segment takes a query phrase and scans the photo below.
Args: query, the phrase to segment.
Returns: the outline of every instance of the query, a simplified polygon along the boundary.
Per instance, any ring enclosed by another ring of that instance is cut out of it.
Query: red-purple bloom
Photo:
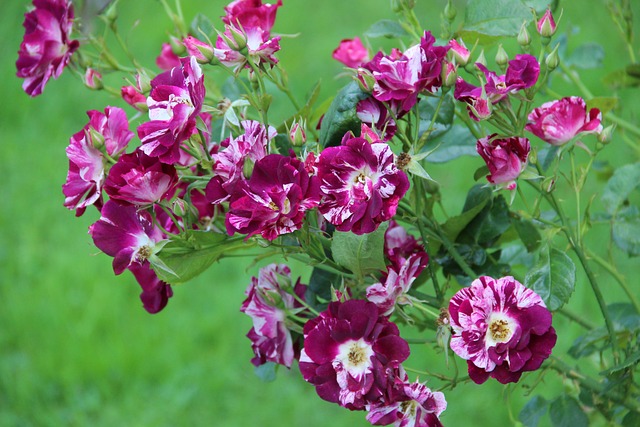
[[[237,183],[245,180],[243,173],[245,161],[254,163],[266,156],[269,143],[277,134],[276,129],[270,126],[266,129],[259,121],[247,120],[241,122],[245,133],[234,139],[230,138],[220,144],[224,149],[212,155],[214,175],[206,187],[206,194],[211,203],[218,204],[229,200],[230,196],[233,192]]]
[[[130,105],[134,108],[139,111],[148,111],[148,107],[146,101],[146,97],[141,93],[133,86],[123,86],[121,89],[121,95],[123,99],[126,103]]]
[[[125,112],[120,108],[107,106],[104,113],[94,110],[88,111],[89,122],[83,129],[72,136],[69,145],[66,150],[69,161],[69,169],[63,191],[65,198],[64,206],[70,209],[75,209],[77,217],[83,214],[87,206],[95,204],[99,209],[102,205],[101,200],[101,193],[105,178],[105,158],[103,152],[113,158],[117,158],[134,135],[128,128],[128,121]]]
[[[504,384],[518,381],[523,372],[537,370],[544,360],[548,358],[557,340],[556,332],[552,326],[552,316],[539,296],[510,276],[496,279],[487,276],[483,276],[472,282],[471,286],[460,290],[452,298],[449,304],[450,321],[453,332],[450,343],[452,350],[468,362],[469,377],[475,382],[481,384],[491,377]]]
[[[151,216],[145,211],[140,211],[133,205],[122,205],[110,200],[105,203],[101,211],[101,218],[89,227],[89,231],[96,246],[107,255],[114,257],[113,268],[117,276],[133,264],[143,265],[157,250],[156,244],[164,238],[163,233],[153,225]]]
[[[72,54],[79,46],[79,42],[69,38],[72,29],[74,16],[73,5],[67,0],[33,0],[34,9],[26,13],[24,22],[25,34],[19,49],[16,63],[17,77],[25,79],[22,86],[24,91],[29,95],[33,97],[41,94],[50,77],[57,79],[68,63]]]
[[[390,219],[394,216],[399,202],[409,188],[409,182],[405,173],[396,167],[393,153],[386,143],[370,143],[365,139],[346,134],[341,146],[325,148],[320,154],[318,166],[318,175],[321,181],[321,188],[324,198],[319,208],[324,217],[340,231],[351,231],[356,234],[370,233],[376,229],[381,223]]]
[[[362,66],[372,72],[376,82],[373,88],[373,95],[377,100],[385,102],[396,101],[399,105],[399,110],[406,112],[410,110],[417,101],[418,94],[424,90],[432,92],[442,85],[441,75],[442,63],[449,48],[448,46],[434,46],[435,39],[430,32],[425,32],[418,45],[414,45],[400,55],[396,53],[386,56],[381,52],[375,55],[371,61]]]
[[[294,345],[291,332],[287,326],[287,313],[295,314],[300,311],[301,305],[290,292],[294,292],[303,300],[306,287],[298,281],[294,287],[291,282],[291,270],[285,265],[272,264],[266,267],[261,268],[258,277],[252,277],[252,281],[245,293],[248,298],[242,303],[241,311],[251,317],[254,325],[247,335],[252,342],[252,346],[255,356],[251,362],[256,366],[260,366],[268,361],[280,364],[290,368],[299,350],[299,346]]]
[[[139,148],[130,154],[125,154],[120,157],[115,165],[111,167],[104,186],[105,191],[110,198],[121,203],[130,204],[142,207],[158,202],[162,199],[173,195],[178,179],[177,171],[174,166],[162,163],[157,158],[148,156]]]
[[[497,138],[495,133],[477,141],[477,151],[486,163],[490,173],[487,177],[488,181],[493,184],[499,184],[510,190],[516,189],[516,179],[526,167],[528,155],[530,151],[530,144],[528,139],[521,137]]]
[[[581,133],[600,133],[603,128],[601,123],[602,115],[599,109],[595,108],[590,109],[588,113],[585,101],[579,97],[566,97],[559,100],[544,103],[541,107],[534,109],[528,116],[529,123],[524,128],[531,132],[546,142],[550,144],[558,146],[564,144],[572,139],[577,135]]]
[[[399,267],[393,265],[387,266],[387,272],[382,276],[381,281],[370,286],[366,290],[366,298],[377,305],[383,315],[389,316],[394,310],[396,304],[411,304],[411,299],[406,295],[414,281],[426,267],[428,260],[428,255],[424,252],[410,255]]]
[[[227,26],[224,33],[217,38],[214,51],[214,56],[224,65],[231,68],[237,73],[243,66],[251,67],[247,63],[248,58],[257,65],[261,64],[268,64],[272,66],[278,62],[275,53],[280,50],[279,40],[280,36],[270,38],[269,32],[257,27],[252,27],[242,30],[240,30],[232,26]],[[247,56],[240,52],[243,47],[235,41],[238,37],[242,40],[241,44],[246,44]],[[230,46],[229,41],[234,42]]]
[[[161,70],[168,71],[176,67],[181,67],[181,60],[179,56],[174,53],[171,44],[167,43],[162,44],[161,52],[156,59],[156,64]]]
[[[356,68],[363,64],[369,60],[369,53],[366,47],[362,43],[359,37],[356,37],[352,39],[343,39],[338,46],[332,53],[332,57],[336,60],[351,68]]]
[[[140,295],[140,299],[143,304],[144,309],[151,314],[159,313],[168,303],[168,299],[173,296],[173,292],[171,286],[165,282],[161,281],[156,274],[151,268],[149,262],[145,262],[141,264],[132,263],[128,268],[134,275],[142,290]]]
[[[538,61],[534,56],[527,54],[517,54],[514,59],[509,61],[507,67],[505,77],[506,90],[512,93],[522,89],[526,89],[535,85],[538,79],[540,71],[540,67]]]
[[[395,121],[391,116],[389,109],[395,114],[397,114],[392,105],[388,108],[381,102],[372,97],[365,98],[367,99],[359,101],[356,107],[356,113],[361,122],[368,125],[368,128],[375,129],[378,139],[382,141],[388,141],[393,137],[397,129]]]
[[[406,232],[405,228],[392,219],[385,233],[384,240],[384,253],[394,266],[396,266],[399,270],[409,257],[414,254],[426,254],[425,248],[416,238]]]
[[[148,156],[158,157],[161,162],[173,164],[180,158],[180,144],[189,138],[196,130],[196,120],[201,110],[205,94],[204,77],[195,56],[180,59],[181,65],[163,73],[154,78],[151,82],[152,91],[147,101],[151,121],[144,123],[138,127],[138,134],[143,144],[141,148]]]
[[[236,232],[247,234],[247,238],[258,233],[268,240],[273,240],[280,235],[290,233],[300,228],[306,211],[317,206],[320,198],[320,192],[317,177],[309,175],[303,162],[295,158],[272,153],[256,162],[251,176],[248,181],[241,181],[232,194],[226,219],[227,232],[232,235]]]
[[[368,413],[367,420],[373,425],[392,425],[396,427],[441,427],[442,425],[439,419],[440,414],[446,409],[447,405],[443,392],[433,392],[424,384],[417,381],[413,383],[397,378],[387,402],[367,406]]]
[[[262,0],[235,0],[224,8],[226,16],[222,17],[222,21],[226,24],[237,27],[239,26],[245,29],[252,28],[260,28],[268,33],[271,31],[275,21],[277,10],[282,5],[282,1],[280,0],[275,4],[262,3]]]
[[[316,391],[322,399],[339,404],[352,410],[363,410],[366,405],[380,400],[388,387],[389,371],[397,371],[401,364],[409,355],[409,346],[399,335],[399,331],[396,325],[380,314],[376,304],[361,300],[349,300],[345,302],[333,302],[317,317],[307,322],[304,327],[304,347],[301,353],[299,365],[304,379],[316,386]]]

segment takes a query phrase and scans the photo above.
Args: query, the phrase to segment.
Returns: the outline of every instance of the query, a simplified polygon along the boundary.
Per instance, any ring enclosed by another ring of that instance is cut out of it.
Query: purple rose
[[[510,190],[516,189],[516,179],[526,167],[528,155],[530,150],[530,144],[528,139],[520,137],[497,138],[495,133],[477,141],[477,151],[486,163],[490,173],[487,177],[488,181],[493,184],[498,184]]]
[[[557,339],[556,332],[551,325],[552,317],[541,298],[534,292],[524,286],[512,277],[504,277],[497,280],[487,276],[483,276],[472,282],[471,286],[460,290],[451,299],[449,305],[450,322],[453,332],[450,343],[451,349],[459,356],[468,362],[469,375],[474,382],[481,384],[491,377],[504,384],[518,381],[523,372],[537,370],[545,359],[549,357]]]
[[[226,25],[239,26],[246,30],[253,28],[260,28],[269,34],[275,22],[276,15],[278,8],[282,6],[282,1],[280,0],[275,4],[262,3],[262,0],[235,0],[224,8],[226,15],[221,19]]]
[[[18,52],[18,59],[16,63],[17,76],[24,79],[22,87],[27,94],[34,97],[42,93],[45,86],[50,78],[57,79],[67,65],[71,56],[79,46],[79,41],[68,38],[72,30],[74,15],[73,6],[68,0],[34,0],[32,5],[36,8],[25,14],[24,26],[25,34]]]

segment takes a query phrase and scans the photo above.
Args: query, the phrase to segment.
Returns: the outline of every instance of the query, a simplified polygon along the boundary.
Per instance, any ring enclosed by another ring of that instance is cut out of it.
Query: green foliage
[[[370,96],[362,91],[356,82],[352,81],[341,90],[338,93],[332,102],[322,121],[319,137],[319,144],[324,147],[339,145],[345,133],[351,131],[358,135],[360,130],[360,121],[357,117],[356,110],[356,106],[358,102]]]
[[[357,235],[349,232],[342,232],[336,231],[333,236],[331,247],[332,256],[337,263],[353,272],[358,278],[362,278],[368,274],[374,273],[385,269],[385,264],[383,248],[384,248],[384,233],[388,227],[388,223],[384,223],[379,226],[377,230],[371,233],[361,235]]]
[[[464,32],[471,32],[486,36],[517,36],[520,30],[523,21],[530,21],[533,17],[530,8],[520,0],[474,0],[468,2],[465,12],[465,19],[463,29]]]
[[[537,395],[532,397],[522,409],[518,416],[519,421],[523,423],[525,427],[537,427],[541,418],[547,414],[549,410],[549,403],[543,396]]]
[[[273,362],[267,362],[259,366],[254,367],[254,371],[257,377],[261,380],[266,383],[275,381],[277,376],[276,369],[278,365]]]
[[[588,69],[601,67],[605,56],[604,48],[599,43],[586,43],[577,47],[565,60],[566,65],[572,66],[583,69]]]
[[[539,250],[537,263],[527,275],[525,279],[525,285],[534,291],[540,296],[551,311],[555,311],[561,308],[569,299],[575,288],[576,274],[576,269],[575,265],[569,256],[564,252],[558,249],[545,245]]]
[[[640,185],[640,163],[634,163],[617,168],[605,187],[601,199],[608,213],[613,214],[617,211],[628,198],[633,191]]]
[[[586,427],[590,424],[588,418],[576,400],[568,395],[564,395],[557,398],[551,402],[549,410],[549,416],[554,427]]]
[[[425,159],[431,163],[444,163],[456,159],[461,156],[478,156],[476,149],[476,139],[466,126],[458,124],[454,124],[449,130],[433,138],[429,145],[431,147],[439,147]]]
[[[384,19],[375,23],[365,32],[364,36],[371,38],[378,38],[382,37],[387,38],[401,38],[407,36],[408,34],[404,28],[400,25],[398,21],[392,20]]]

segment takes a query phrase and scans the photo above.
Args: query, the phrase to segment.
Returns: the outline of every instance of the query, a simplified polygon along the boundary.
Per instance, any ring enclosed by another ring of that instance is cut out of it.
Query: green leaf
[[[623,166],[615,170],[614,174],[607,183],[603,191],[601,199],[608,212],[613,215],[627,199],[633,190],[637,188],[640,184],[640,162]]]
[[[230,250],[239,248],[237,241],[225,243],[227,235],[201,231],[189,231],[186,236],[170,240],[155,256],[149,259],[152,267],[160,279],[170,284],[176,284],[185,282],[197,276],[207,269],[211,264],[219,259]]]
[[[542,239],[540,234],[537,228],[532,221],[521,218],[519,219],[512,219],[512,223],[524,245],[525,245],[527,252],[532,252],[536,250],[540,245]]]
[[[254,368],[254,372],[258,378],[264,382],[273,382],[276,378],[276,370],[277,364],[273,362],[267,362],[263,364]]]
[[[462,156],[478,156],[476,149],[476,139],[465,125],[455,124],[447,131],[437,136],[429,142],[427,149],[434,147],[439,147],[425,159],[432,163],[444,163]]]
[[[336,289],[340,288],[341,282],[341,276],[335,273],[316,267],[314,266],[305,295],[305,299],[316,311],[323,311],[326,307],[326,302],[331,300],[331,289],[332,285]]]
[[[537,153],[537,160],[543,171],[547,170],[553,161],[555,159],[560,148],[559,146],[554,146],[548,145],[541,149]]]
[[[357,135],[359,135],[361,121],[358,118],[356,112],[356,106],[358,102],[368,97],[370,94],[363,92],[355,81],[353,81],[341,89],[332,102],[324,116],[320,129],[319,142],[322,147],[332,146],[336,146],[340,145],[342,138],[347,132],[352,131]]]
[[[640,331],[640,315],[633,304],[629,303],[612,303],[607,306],[607,310],[616,331],[627,330],[633,333]]]
[[[568,351],[569,355],[576,359],[589,356],[603,348],[608,341],[609,334],[607,330],[603,327],[592,330],[585,334],[578,337],[572,344]]]
[[[575,399],[567,395],[563,395],[555,399],[551,404],[549,409],[549,413],[552,424],[555,427],[588,427],[589,420],[586,414],[584,413],[579,404]]]
[[[209,18],[201,13],[197,13],[191,23],[190,28],[190,33],[194,35],[197,38],[205,42],[211,40],[215,41],[215,37],[216,33],[215,28],[213,24]]]
[[[521,0],[474,0],[468,2],[465,12],[465,21],[462,30],[464,32],[473,32],[489,36],[517,36],[524,21],[530,21],[533,17],[530,8],[525,5]]]
[[[636,76],[634,71],[634,74],[629,74],[627,68],[622,68],[624,69],[619,69],[612,72],[603,77],[602,82],[610,88],[615,89],[630,87],[635,87],[640,86],[640,76]]]
[[[535,10],[539,17],[544,13],[547,8],[551,7],[553,11],[555,6],[551,5],[559,0],[524,0],[524,4],[529,7]]]
[[[431,126],[431,132],[428,137],[428,141],[446,132],[450,129],[454,118],[455,106],[453,96],[446,94],[441,97],[430,97],[423,100],[418,104],[418,108],[420,120],[419,129],[419,139]],[[442,98],[440,108],[434,122],[435,112],[440,101]]]
[[[631,411],[623,418],[622,423],[622,427],[636,427],[640,425],[640,412]]]
[[[626,252],[630,257],[640,256],[640,216],[631,217],[623,216],[618,216],[613,223],[612,232],[614,243],[621,249]]]
[[[589,109],[596,108],[600,110],[603,115],[617,108],[619,101],[619,99],[615,97],[595,97],[586,101],[587,107]]]
[[[640,362],[640,350],[637,351],[628,356],[624,361],[604,371],[600,372],[600,375],[606,376],[624,369],[632,367]]]
[[[518,419],[523,423],[525,427],[537,427],[539,422],[540,418],[547,414],[549,407],[549,402],[541,396],[537,395],[528,401],[519,414]]]
[[[573,66],[577,68],[587,69],[601,67],[605,56],[605,52],[603,47],[597,43],[590,42],[578,46],[565,61],[566,65]]]
[[[336,231],[333,236],[331,247],[333,259],[340,265],[347,268],[354,273],[357,277],[361,278],[370,273],[374,273],[385,269],[384,250],[384,236],[385,232],[388,227],[388,223],[386,222],[380,225],[377,230],[371,233],[360,235],[349,232],[340,232]]]
[[[370,38],[378,38],[382,37],[389,38],[401,38],[409,35],[399,22],[391,20],[384,19],[375,23],[366,31],[364,35]]]
[[[537,263],[525,278],[525,285],[539,295],[543,300],[549,310],[555,311],[561,308],[569,299],[575,288],[575,279],[576,269],[575,265],[569,256],[563,251],[545,245],[540,249]]]

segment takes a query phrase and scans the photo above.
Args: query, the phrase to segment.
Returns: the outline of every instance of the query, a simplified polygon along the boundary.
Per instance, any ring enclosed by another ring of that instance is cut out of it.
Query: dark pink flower
[[[393,51],[391,55],[385,56],[380,52],[374,56],[371,61],[362,66],[372,72],[376,82],[373,88],[373,95],[377,100],[385,102],[396,101],[399,105],[399,110],[406,112],[410,110],[417,101],[418,94],[424,90],[432,92],[442,85],[441,77],[442,63],[449,48],[448,46],[434,46],[435,39],[430,32],[425,32],[419,44],[411,47],[401,54]]]
[[[280,36],[270,38],[269,32],[257,27],[240,30],[234,27],[227,26],[224,33],[217,38],[214,51],[214,55],[221,63],[237,72],[244,66],[249,67],[246,60],[250,60],[257,65],[262,64],[268,64],[272,66],[278,62],[274,54],[280,50],[279,40]],[[242,43],[247,46],[239,45],[236,41],[240,34],[243,38]],[[240,52],[245,46],[247,50],[247,55]]]
[[[343,39],[338,46],[332,53],[332,57],[336,60],[351,68],[356,68],[363,64],[369,60],[369,53],[358,36],[352,39]]]
[[[157,250],[156,244],[164,238],[162,232],[154,226],[150,215],[145,211],[140,211],[133,205],[122,205],[110,200],[105,203],[101,211],[101,218],[89,227],[89,231],[96,246],[107,255],[114,257],[113,266],[115,274],[120,274],[133,264],[143,265]]]
[[[299,313],[301,305],[290,292],[294,292],[303,300],[306,286],[298,282],[293,286],[291,282],[291,270],[285,265],[272,264],[261,269],[257,278],[252,276],[252,281],[245,293],[248,298],[242,303],[241,311],[251,317],[254,325],[247,335],[252,342],[252,346],[255,356],[251,362],[256,366],[262,365],[268,361],[284,365],[289,368],[299,352],[299,347],[295,346],[291,333],[287,326],[287,313]]]
[[[173,296],[173,292],[171,286],[165,282],[161,281],[156,274],[151,268],[149,262],[145,262],[141,264],[133,263],[127,268],[132,272],[136,279],[142,290],[140,295],[140,299],[143,304],[144,309],[151,314],[159,313],[168,303],[168,299]]]
[[[483,88],[472,85],[467,82],[461,77],[457,77],[454,92],[454,98],[467,104],[467,110],[469,115],[473,120],[478,121],[488,119],[492,113],[492,102],[489,98],[487,93],[483,92]],[[502,95],[498,96],[498,100],[502,99]]]
[[[87,112],[90,119],[88,124],[80,131],[73,135],[66,150],[69,161],[69,169],[66,181],[62,188],[65,199],[64,205],[69,209],[75,209],[77,217],[83,214],[87,206],[96,205],[99,209],[102,205],[101,193],[105,178],[105,153],[113,158],[117,158],[134,135],[128,128],[128,121],[125,112],[120,108],[107,106],[104,113],[93,110]]]
[[[159,75],[151,81],[151,93],[147,100],[150,121],[139,126],[137,130],[142,143],[141,150],[150,156],[159,158],[161,162],[173,164],[180,159],[180,144],[192,136],[196,129],[197,118],[201,110],[205,94],[204,77],[195,56],[180,59],[181,65]]]
[[[552,317],[541,298],[535,293],[510,276],[496,279],[487,276],[483,276],[472,282],[471,286],[460,290],[452,298],[449,304],[450,323],[453,331],[450,343],[451,349],[459,356],[468,361],[469,375],[474,382],[481,384],[491,377],[504,384],[518,381],[523,372],[536,370],[551,353],[557,338],[555,330],[551,325]]]
[[[110,198],[121,203],[131,204],[141,207],[150,205],[173,195],[178,179],[177,171],[174,166],[162,163],[157,158],[148,156],[138,148],[133,153],[121,155],[116,164],[111,167],[104,186],[105,191]]]
[[[320,198],[318,181],[316,176],[309,176],[304,163],[297,159],[276,154],[271,154],[257,161],[249,180],[236,187],[230,201],[229,208],[225,221],[228,233],[232,235],[236,232],[247,234],[247,238],[258,233],[268,240],[273,240],[280,235],[290,233],[300,228],[306,211],[317,206]]]
[[[526,89],[535,85],[538,79],[540,71],[540,67],[538,61],[534,56],[527,54],[517,54],[514,59],[509,61],[506,69],[505,80],[506,90],[513,93],[519,90]]]
[[[397,326],[379,313],[377,306],[373,303],[361,300],[349,300],[344,302],[333,302],[317,317],[307,322],[304,327],[304,347],[301,353],[299,365],[304,379],[316,386],[316,391],[322,399],[339,404],[352,410],[363,410],[367,404],[379,401],[385,393],[390,371],[397,371],[401,364],[409,355],[409,345],[400,337]]]
[[[487,177],[488,181],[493,184],[499,184],[510,190],[516,189],[516,179],[526,167],[528,155],[530,151],[530,144],[528,139],[522,137],[498,138],[495,133],[477,141],[477,151],[486,163],[490,173]]]
[[[373,425],[392,425],[396,427],[443,427],[438,416],[448,407],[443,392],[433,392],[424,384],[417,381],[413,384],[399,378],[395,382],[391,395],[386,402],[368,405],[367,409],[369,412],[366,418]]]
[[[399,202],[409,188],[409,182],[405,173],[396,167],[393,153],[388,145],[380,142],[371,144],[366,139],[353,137],[348,133],[343,139],[341,146],[325,148],[320,154],[318,165],[318,173],[321,183],[321,190],[324,197],[319,209],[327,221],[335,225],[338,231],[351,231],[357,234],[369,233],[375,230],[381,223],[390,219],[394,216]]]
[[[91,68],[87,68],[85,72],[84,81],[85,85],[90,88],[95,90],[96,89],[101,89],[103,86],[101,73]]]
[[[181,67],[181,59],[173,51],[171,44],[167,43],[162,44],[161,52],[156,59],[156,64],[161,70],[168,71],[176,67]]]
[[[69,38],[72,29],[74,16],[73,5],[67,0],[33,0],[34,9],[26,13],[24,22],[25,34],[18,52],[18,58],[16,62],[17,76],[24,79],[22,87],[27,94],[34,97],[42,93],[45,86],[50,78],[57,79],[67,65],[71,56],[79,46],[79,42]]]
[[[275,21],[277,10],[282,5],[282,1],[280,0],[275,4],[262,3],[262,0],[235,0],[224,8],[226,15],[221,19],[225,24],[243,28],[245,30],[252,28],[260,28],[265,32],[270,33]]]
[[[255,163],[267,155],[267,148],[272,140],[277,134],[276,129],[270,126],[266,129],[259,121],[246,120],[241,122],[245,132],[235,139],[228,139],[221,144],[224,149],[212,155],[214,175],[206,187],[206,194],[211,203],[217,204],[228,201],[237,183],[245,180],[243,173],[245,162]]]
[[[551,9],[547,9],[541,19],[536,23],[538,33],[544,37],[551,37],[555,33],[556,29],[556,23],[550,10]]]
[[[377,305],[383,315],[389,316],[394,311],[396,304],[411,304],[411,299],[406,295],[414,281],[426,267],[428,260],[427,254],[423,252],[410,255],[399,267],[393,265],[387,266],[387,272],[382,276],[381,281],[366,288],[366,298]]]
[[[124,101],[136,109],[136,110],[145,112],[148,111],[147,100],[145,96],[141,93],[133,86],[123,86],[121,89],[121,95]]]
[[[389,226],[385,232],[384,241],[384,251],[385,255],[397,269],[401,268],[409,257],[414,254],[426,254],[423,244],[419,243],[417,239],[411,235],[400,225],[395,221],[391,219]]]
[[[603,128],[601,123],[602,117],[601,112],[596,108],[591,108],[587,114],[587,107],[585,101],[579,97],[566,97],[559,100],[544,103],[541,107],[534,109],[528,116],[529,123],[524,128],[531,132],[546,142],[553,145],[562,145],[574,138],[577,135],[581,133],[601,133]]]

